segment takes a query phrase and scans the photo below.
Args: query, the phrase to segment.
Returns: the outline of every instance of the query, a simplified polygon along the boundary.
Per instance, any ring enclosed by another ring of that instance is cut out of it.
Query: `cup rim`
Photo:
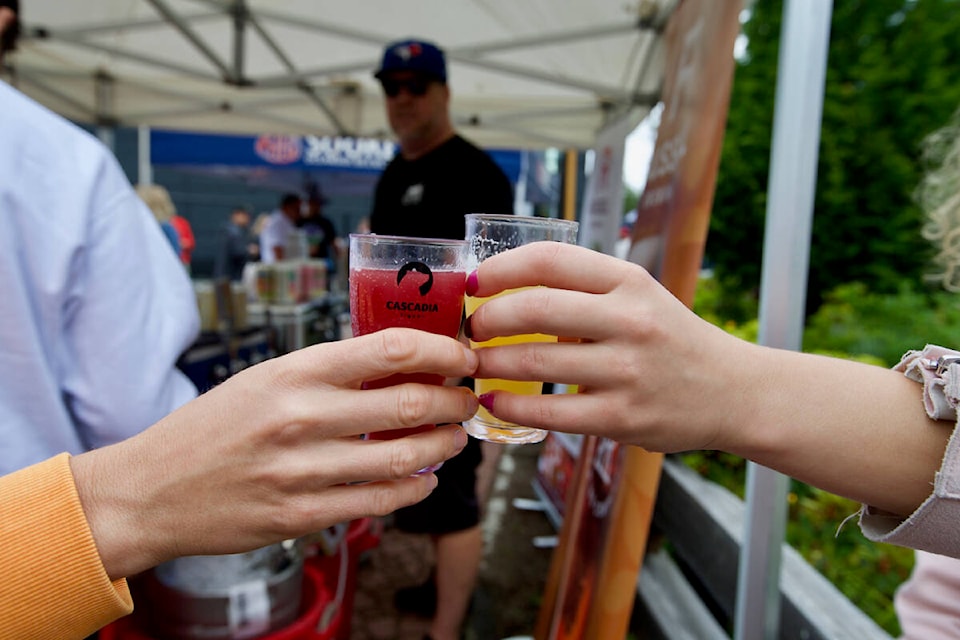
[[[563,219],[564,218],[552,218],[536,216],[515,215],[503,214],[492,214],[473,213],[469,214],[465,214],[465,219],[469,218],[484,221],[500,221],[536,225],[548,225],[572,227],[579,227],[579,221]]]
[[[459,246],[466,245],[467,241],[463,239],[428,238],[424,237],[389,235],[370,233],[349,233],[349,239],[370,240],[387,244],[407,244],[445,246]]]

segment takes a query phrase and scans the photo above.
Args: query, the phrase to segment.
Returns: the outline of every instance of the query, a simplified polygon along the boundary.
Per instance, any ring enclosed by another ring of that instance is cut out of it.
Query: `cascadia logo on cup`
[[[421,296],[425,296],[431,289],[434,281],[434,277],[430,268],[424,263],[417,261],[413,261],[403,265],[397,274],[397,286],[399,287],[404,278],[408,276],[411,272],[416,272],[427,276],[426,281],[418,287]]]

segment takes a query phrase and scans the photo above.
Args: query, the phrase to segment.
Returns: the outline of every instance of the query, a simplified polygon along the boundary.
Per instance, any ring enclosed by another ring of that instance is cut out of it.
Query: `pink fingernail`
[[[481,406],[483,406],[488,412],[493,413],[494,399],[494,392],[489,392],[487,393],[481,394],[478,396],[478,400]]]
[[[466,281],[465,290],[467,295],[472,296],[477,292],[478,288],[478,276],[476,270],[469,274]]]

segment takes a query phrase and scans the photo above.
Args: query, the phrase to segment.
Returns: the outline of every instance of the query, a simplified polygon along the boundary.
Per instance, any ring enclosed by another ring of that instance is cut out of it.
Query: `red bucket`
[[[331,640],[349,640],[353,613],[353,605],[359,559],[362,554],[374,548],[379,544],[382,534],[382,521],[374,518],[361,518],[350,522],[348,528],[335,553],[330,555],[319,552],[306,558],[305,565],[319,572],[332,599],[330,610],[322,618],[319,628],[330,634]]]

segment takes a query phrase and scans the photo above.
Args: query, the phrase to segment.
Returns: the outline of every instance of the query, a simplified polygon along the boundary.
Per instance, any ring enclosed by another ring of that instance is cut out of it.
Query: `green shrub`
[[[877,357],[887,366],[895,365],[907,350],[921,348],[928,343],[944,345],[960,344],[960,306],[955,295],[942,291],[917,290],[908,283],[904,283],[896,294],[874,294],[862,282],[839,286],[827,295],[825,304],[808,320],[804,335],[804,351],[828,351],[851,354],[869,354]]]

